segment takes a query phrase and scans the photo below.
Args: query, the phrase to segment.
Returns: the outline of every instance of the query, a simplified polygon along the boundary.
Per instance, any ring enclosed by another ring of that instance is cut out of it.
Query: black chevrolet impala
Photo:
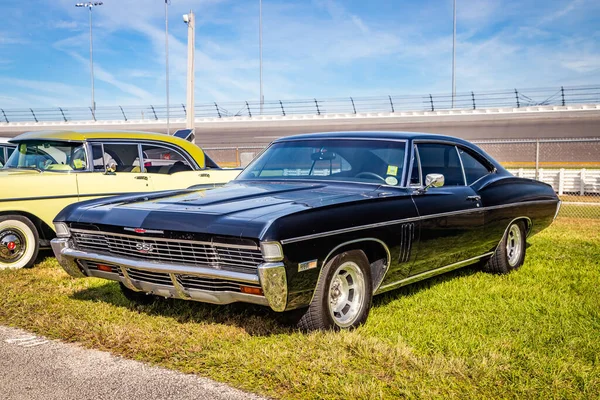
[[[302,329],[352,328],[367,320],[372,296],[476,262],[485,272],[508,273],[524,264],[527,237],[551,225],[561,204],[551,186],[537,181],[515,177],[475,145],[456,138],[430,134],[383,132],[355,132],[298,135],[276,140],[233,181],[223,187],[210,190],[185,190],[91,200],[66,207],[55,220],[57,237],[51,245],[62,267],[74,277],[98,277],[120,282],[124,294],[131,300],[147,301],[156,297],[147,294],[220,304],[246,302],[268,306],[279,312],[304,308],[299,324]]]

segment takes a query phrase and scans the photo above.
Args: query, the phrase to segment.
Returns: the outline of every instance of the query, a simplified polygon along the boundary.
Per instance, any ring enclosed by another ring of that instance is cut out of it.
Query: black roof
[[[294,140],[315,139],[332,138],[336,138],[379,139],[391,139],[416,140],[420,139],[425,140],[441,140],[467,144],[468,142],[458,138],[450,136],[437,134],[414,132],[386,131],[344,131],[340,132],[325,132],[301,134],[283,137],[274,141],[279,142]]]

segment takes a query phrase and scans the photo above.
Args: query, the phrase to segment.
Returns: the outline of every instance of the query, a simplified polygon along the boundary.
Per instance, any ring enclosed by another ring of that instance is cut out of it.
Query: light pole
[[[456,93],[455,70],[455,59],[456,37],[456,0],[454,0],[453,3],[453,43],[452,66],[452,108],[454,108],[455,98]]]
[[[262,0],[259,0],[259,54],[260,62],[259,60],[260,78],[260,113],[262,116],[264,104],[263,85],[263,67],[262,44]]]
[[[187,84],[187,109],[186,128],[194,130],[195,126],[194,99],[194,89],[195,69],[194,65],[195,47],[195,15],[191,10],[188,14],[183,15],[183,20],[188,26],[188,49]]]
[[[75,7],[85,7],[89,9],[89,19],[90,41],[90,63],[91,81],[92,107],[92,112],[95,116],[96,107],[94,89],[94,79],[93,56],[93,44],[92,21],[92,8],[103,5],[103,2],[86,2],[84,3],[76,3]]]
[[[165,43],[166,65],[166,92],[167,114],[167,134],[170,135],[170,106],[169,85],[169,58],[168,35],[168,5],[170,4],[170,0],[165,0]]]

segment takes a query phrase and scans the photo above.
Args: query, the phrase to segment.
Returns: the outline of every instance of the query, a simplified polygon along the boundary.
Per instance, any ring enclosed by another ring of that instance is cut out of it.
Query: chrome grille
[[[168,286],[173,286],[173,284],[169,274],[165,273],[161,273],[148,271],[138,270],[140,269],[127,268],[126,270],[128,275],[131,280],[134,280],[156,284]]]
[[[210,266],[214,268],[245,273],[256,273],[258,265],[263,262],[262,253],[257,246],[240,246],[216,243],[148,237],[141,237],[104,232],[73,229],[72,232],[75,243],[79,249],[139,259],[158,261],[173,264]]]
[[[178,282],[186,289],[197,290],[220,291],[240,291],[240,283],[226,280],[224,279],[218,279],[203,277],[179,275],[177,277]],[[260,288],[258,285],[243,284],[247,287],[250,286]]]

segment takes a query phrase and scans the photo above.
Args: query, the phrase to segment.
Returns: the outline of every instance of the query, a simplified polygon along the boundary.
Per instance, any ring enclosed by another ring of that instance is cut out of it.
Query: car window
[[[420,165],[418,157],[418,151],[415,145],[414,150],[414,155],[411,172],[410,181],[410,185],[416,185],[420,186],[422,185],[420,177],[421,177],[420,166]]]
[[[172,149],[158,145],[147,145],[142,145],[142,149],[144,160],[144,165],[146,172],[150,173],[169,174],[186,171],[191,171],[193,169],[189,162],[178,152]]]
[[[468,185],[470,185],[477,180],[491,172],[491,171],[472,155],[463,149],[459,148],[459,152],[462,162],[465,173],[466,180]]]
[[[141,172],[139,157],[139,146],[136,144],[105,143],[103,143],[103,160],[106,167],[115,164],[116,168],[116,172],[128,172],[137,173]]]
[[[385,184],[393,186],[400,185],[403,172],[405,149],[405,142],[368,140],[322,139],[308,139],[302,140],[276,143],[271,146],[256,159],[242,172],[239,179],[299,178],[306,179],[330,179]]]
[[[0,166],[1,168],[4,164],[5,160],[4,152],[5,154],[5,148],[2,146],[0,146]]]
[[[79,171],[87,169],[87,159],[85,149],[82,143],[39,141],[20,143],[17,150],[11,149],[11,155],[6,162],[6,168],[35,168],[41,170],[45,170],[58,172]]]
[[[429,174],[443,174],[445,179],[445,186],[454,186],[465,185],[463,172],[458,154],[455,146],[451,145],[432,143],[420,143],[417,145],[421,167],[421,174],[422,182],[426,181],[425,177]]]

